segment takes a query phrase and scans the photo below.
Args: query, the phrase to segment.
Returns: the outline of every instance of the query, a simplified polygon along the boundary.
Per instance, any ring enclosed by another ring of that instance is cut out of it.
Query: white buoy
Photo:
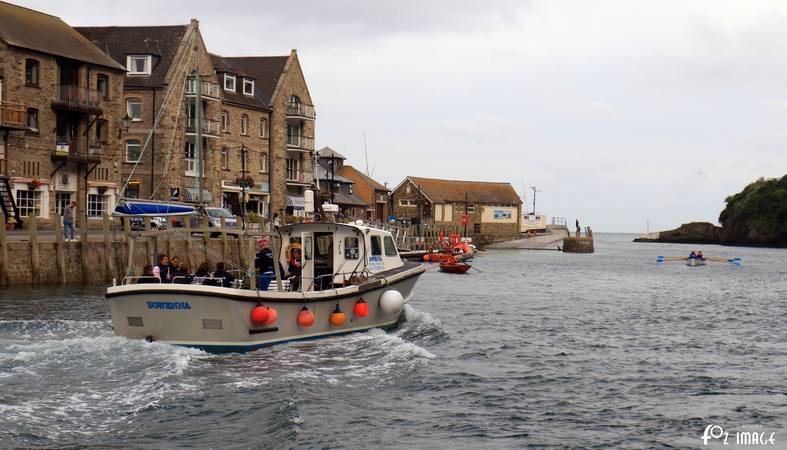
[[[380,307],[384,313],[389,314],[393,314],[401,311],[403,307],[404,303],[404,299],[401,294],[395,290],[391,289],[384,292],[381,296],[379,301]]]

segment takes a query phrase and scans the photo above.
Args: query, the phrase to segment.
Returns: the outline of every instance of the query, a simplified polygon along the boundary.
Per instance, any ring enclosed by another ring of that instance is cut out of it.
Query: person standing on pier
[[[75,208],[77,204],[76,201],[73,201],[63,209],[63,230],[64,240],[74,241],[75,228],[74,225]],[[67,232],[70,228],[70,240],[68,237]]]

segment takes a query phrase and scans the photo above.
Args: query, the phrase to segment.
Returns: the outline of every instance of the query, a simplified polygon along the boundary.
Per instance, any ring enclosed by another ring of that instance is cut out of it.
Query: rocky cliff
[[[658,238],[644,238],[634,239],[638,242],[664,242],[779,247],[787,247],[787,175],[779,179],[760,179],[748,185],[740,192],[725,199],[726,206],[719,216],[720,227],[704,222],[687,223],[676,229],[660,232]]]

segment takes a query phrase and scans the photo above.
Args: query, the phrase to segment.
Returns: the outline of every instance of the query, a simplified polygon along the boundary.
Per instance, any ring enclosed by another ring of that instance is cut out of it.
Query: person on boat
[[[197,272],[194,275],[195,279],[197,277],[202,278],[207,277],[211,274],[209,272],[209,267],[207,262],[203,262],[198,268]]]
[[[218,278],[222,279],[222,287],[230,287],[235,278],[233,275],[225,270],[224,262],[220,261],[216,263],[216,270],[213,275],[214,278]]]
[[[290,283],[290,289],[296,292],[299,288],[301,273],[302,266],[301,265],[301,251],[300,247],[292,249],[288,267],[288,275],[287,277]]]
[[[145,283],[156,283],[160,282],[156,278],[154,274],[154,270],[152,265],[148,264],[143,267],[143,272],[142,277],[139,278],[137,282],[138,284]]]
[[[705,258],[702,251],[700,250],[701,251],[697,251],[696,256],[697,259],[702,260],[703,260],[704,262]]]
[[[180,271],[181,263],[179,257],[175,256],[171,258],[170,263],[170,272],[174,279],[175,273]]]
[[[289,243],[285,250],[285,254],[287,258],[288,262],[292,260],[292,250],[294,249],[298,249],[300,253],[302,247],[300,242],[298,238],[291,237],[289,241]]]
[[[171,267],[169,263],[169,257],[166,255],[159,255],[159,264],[153,268],[153,274],[161,280],[161,282],[171,282],[172,278],[171,273]]]
[[[258,251],[255,258],[255,267],[260,274],[269,273],[267,272],[274,273],[274,259],[272,251],[269,246],[269,242],[268,238],[261,238],[257,243],[258,247]],[[280,274],[284,271],[280,269]]]
[[[695,251],[691,251],[690,255],[689,255],[688,259],[696,259],[697,257],[697,255]]]
[[[185,265],[179,265],[177,269],[173,273],[173,283],[184,284],[191,284],[194,277],[190,273],[188,267]]]

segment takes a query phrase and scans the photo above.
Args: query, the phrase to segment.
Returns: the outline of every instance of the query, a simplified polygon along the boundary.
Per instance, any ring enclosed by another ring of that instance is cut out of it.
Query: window
[[[38,109],[28,108],[27,111],[27,127],[31,130],[29,131],[37,132],[39,131],[38,114]]]
[[[193,142],[186,142],[185,147],[184,153],[184,157],[186,165],[186,175],[194,176],[196,175],[195,152],[195,147]]]
[[[220,157],[221,157],[220,161],[221,167],[224,170],[228,170],[229,149],[225,147],[224,146],[221,150]]]
[[[97,120],[95,124],[96,136],[96,141],[102,143],[106,143],[108,134],[108,121],[101,119]]]
[[[25,82],[27,86],[39,86],[39,61],[32,59],[27,59],[25,66]]]
[[[40,216],[41,210],[41,196],[42,192],[38,190],[34,191],[28,190],[16,190],[16,200],[19,213],[21,217],[30,217],[31,215]]]
[[[227,132],[228,131],[229,121],[229,113],[226,111],[222,111],[221,114],[220,124],[222,133],[223,132]]]
[[[105,75],[97,75],[96,82],[96,89],[100,95],[102,99],[109,99],[109,78]]]
[[[263,173],[267,172],[267,154],[263,153],[260,154],[260,158],[259,173]]]
[[[236,76],[231,74],[225,74],[224,77],[224,90],[232,92],[236,92]]]
[[[72,193],[68,192],[56,192],[56,210],[58,216],[62,216],[65,209],[71,203]]]
[[[127,69],[129,75],[151,75],[151,55],[127,55]]]
[[[456,203],[455,206],[455,212],[460,213],[464,212],[464,205],[460,203]]]
[[[127,140],[126,143],[126,162],[130,162],[133,163],[138,162],[141,156],[141,144],[139,140]]]
[[[94,218],[101,217],[107,209],[108,202],[109,196],[101,194],[89,194],[87,201],[87,216],[90,218]]]
[[[141,110],[141,101],[138,99],[127,99],[127,113],[130,118],[134,121],[142,121]]]
[[[359,259],[359,239],[356,237],[345,237],[344,242],[344,255],[345,259],[350,259],[355,260]]]
[[[399,205],[403,207],[413,207],[417,206],[417,201],[415,200],[410,200],[402,199],[399,201]]]
[[[244,77],[243,82],[243,91],[244,95],[251,96],[255,95],[254,94],[254,80],[249,79]]]
[[[391,236],[385,236],[384,240],[385,248],[385,252],[386,256],[397,256],[398,252],[395,244]]]
[[[136,199],[140,198],[140,182],[130,182],[127,186],[125,192],[125,197],[131,199]]]
[[[240,132],[243,136],[248,134],[248,116],[244,114],[242,116],[241,114],[240,128]]]
[[[475,213],[475,203],[468,203],[467,206],[467,212],[470,213]]]
[[[371,242],[371,255],[376,256],[380,256],[382,253],[381,245],[381,241],[379,236],[372,236],[370,240]]]
[[[297,105],[301,103],[299,97],[292,95],[289,100],[289,103],[292,105]]]
[[[474,223],[473,228],[473,232],[476,233],[481,233],[481,224],[479,223]]]
[[[266,133],[267,123],[266,119],[260,119],[260,127],[259,136],[260,138],[264,138],[266,137]]]

